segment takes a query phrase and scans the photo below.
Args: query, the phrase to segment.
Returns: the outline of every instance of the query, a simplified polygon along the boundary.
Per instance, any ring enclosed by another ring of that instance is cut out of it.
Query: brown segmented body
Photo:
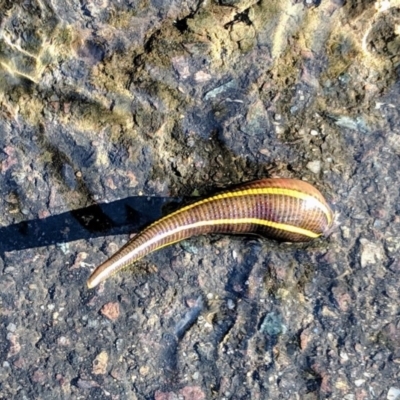
[[[148,254],[161,248],[196,235],[208,233],[258,233],[268,237],[285,241],[307,241],[320,236],[329,230],[333,222],[333,213],[320,192],[314,187],[308,183],[300,180],[299,179],[264,179],[243,184],[232,189],[196,202],[164,217],[149,226],[131,240],[109,259],[98,267],[89,278],[87,283],[89,288],[93,288],[111,275]]]

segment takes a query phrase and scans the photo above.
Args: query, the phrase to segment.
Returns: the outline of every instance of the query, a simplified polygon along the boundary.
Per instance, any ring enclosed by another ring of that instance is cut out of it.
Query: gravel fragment
[[[387,397],[385,397],[389,400],[396,400],[400,399],[400,389],[395,387],[390,387],[389,391],[388,389]]]
[[[321,170],[321,165],[322,167],[321,161],[317,160],[313,161],[311,161],[307,163],[306,167],[312,172],[315,174],[319,174]]]
[[[364,268],[370,265],[376,265],[381,263],[383,259],[384,255],[382,246],[376,243],[370,241],[364,238],[360,238],[361,250],[361,266]]]
[[[109,357],[107,351],[103,351],[97,355],[93,362],[93,364],[92,373],[96,375],[103,375],[107,372],[108,360]]]
[[[115,302],[109,302],[104,305],[100,310],[101,314],[112,321],[116,321],[119,317],[120,313],[119,303]]]
[[[100,387],[100,386],[96,381],[92,380],[78,379],[77,384],[78,387],[82,389],[88,390],[89,389]]]

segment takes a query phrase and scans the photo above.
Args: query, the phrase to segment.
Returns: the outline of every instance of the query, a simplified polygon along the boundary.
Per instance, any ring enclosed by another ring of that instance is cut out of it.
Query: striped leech
[[[231,233],[238,234],[254,233],[278,240],[295,242],[308,241],[318,237],[329,231],[333,223],[333,212],[320,192],[310,184],[301,180],[281,178],[274,179],[263,179],[243,184],[186,206],[162,218],[150,225],[134,237],[112,256],[94,270],[87,282],[88,288],[93,288],[110,276],[152,252],[196,235],[211,233]]]

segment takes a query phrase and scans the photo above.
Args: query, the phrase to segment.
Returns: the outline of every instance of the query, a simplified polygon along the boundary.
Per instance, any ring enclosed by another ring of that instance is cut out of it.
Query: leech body
[[[132,239],[109,259],[95,269],[87,283],[88,287],[92,288],[121,269],[130,265],[151,252],[193,236],[208,233],[257,233],[268,237],[285,241],[307,241],[320,236],[330,229],[333,222],[333,213],[320,192],[307,182],[293,179],[281,179],[264,179],[247,183],[224,192],[196,202],[170,214],[153,223]]]

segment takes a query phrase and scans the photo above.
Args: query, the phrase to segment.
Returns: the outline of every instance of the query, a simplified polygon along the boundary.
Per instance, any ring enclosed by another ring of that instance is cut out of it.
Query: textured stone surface
[[[84,398],[99,399],[359,399],[394,398],[398,393],[400,353],[399,332],[400,214],[399,199],[400,164],[399,1],[156,1],[42,1],[0,1],[0,344],[0,397],[24,399]],[[218,188],[264,176],[302,177],[318,186],[335,208],[337,224],[329,238],[305,245],[281,244],[257,238],[215,236],[194,238],[158,252],[90,292],[85,283],[91,270],[123,244],[130,235],[188,197],[207,194]]]

